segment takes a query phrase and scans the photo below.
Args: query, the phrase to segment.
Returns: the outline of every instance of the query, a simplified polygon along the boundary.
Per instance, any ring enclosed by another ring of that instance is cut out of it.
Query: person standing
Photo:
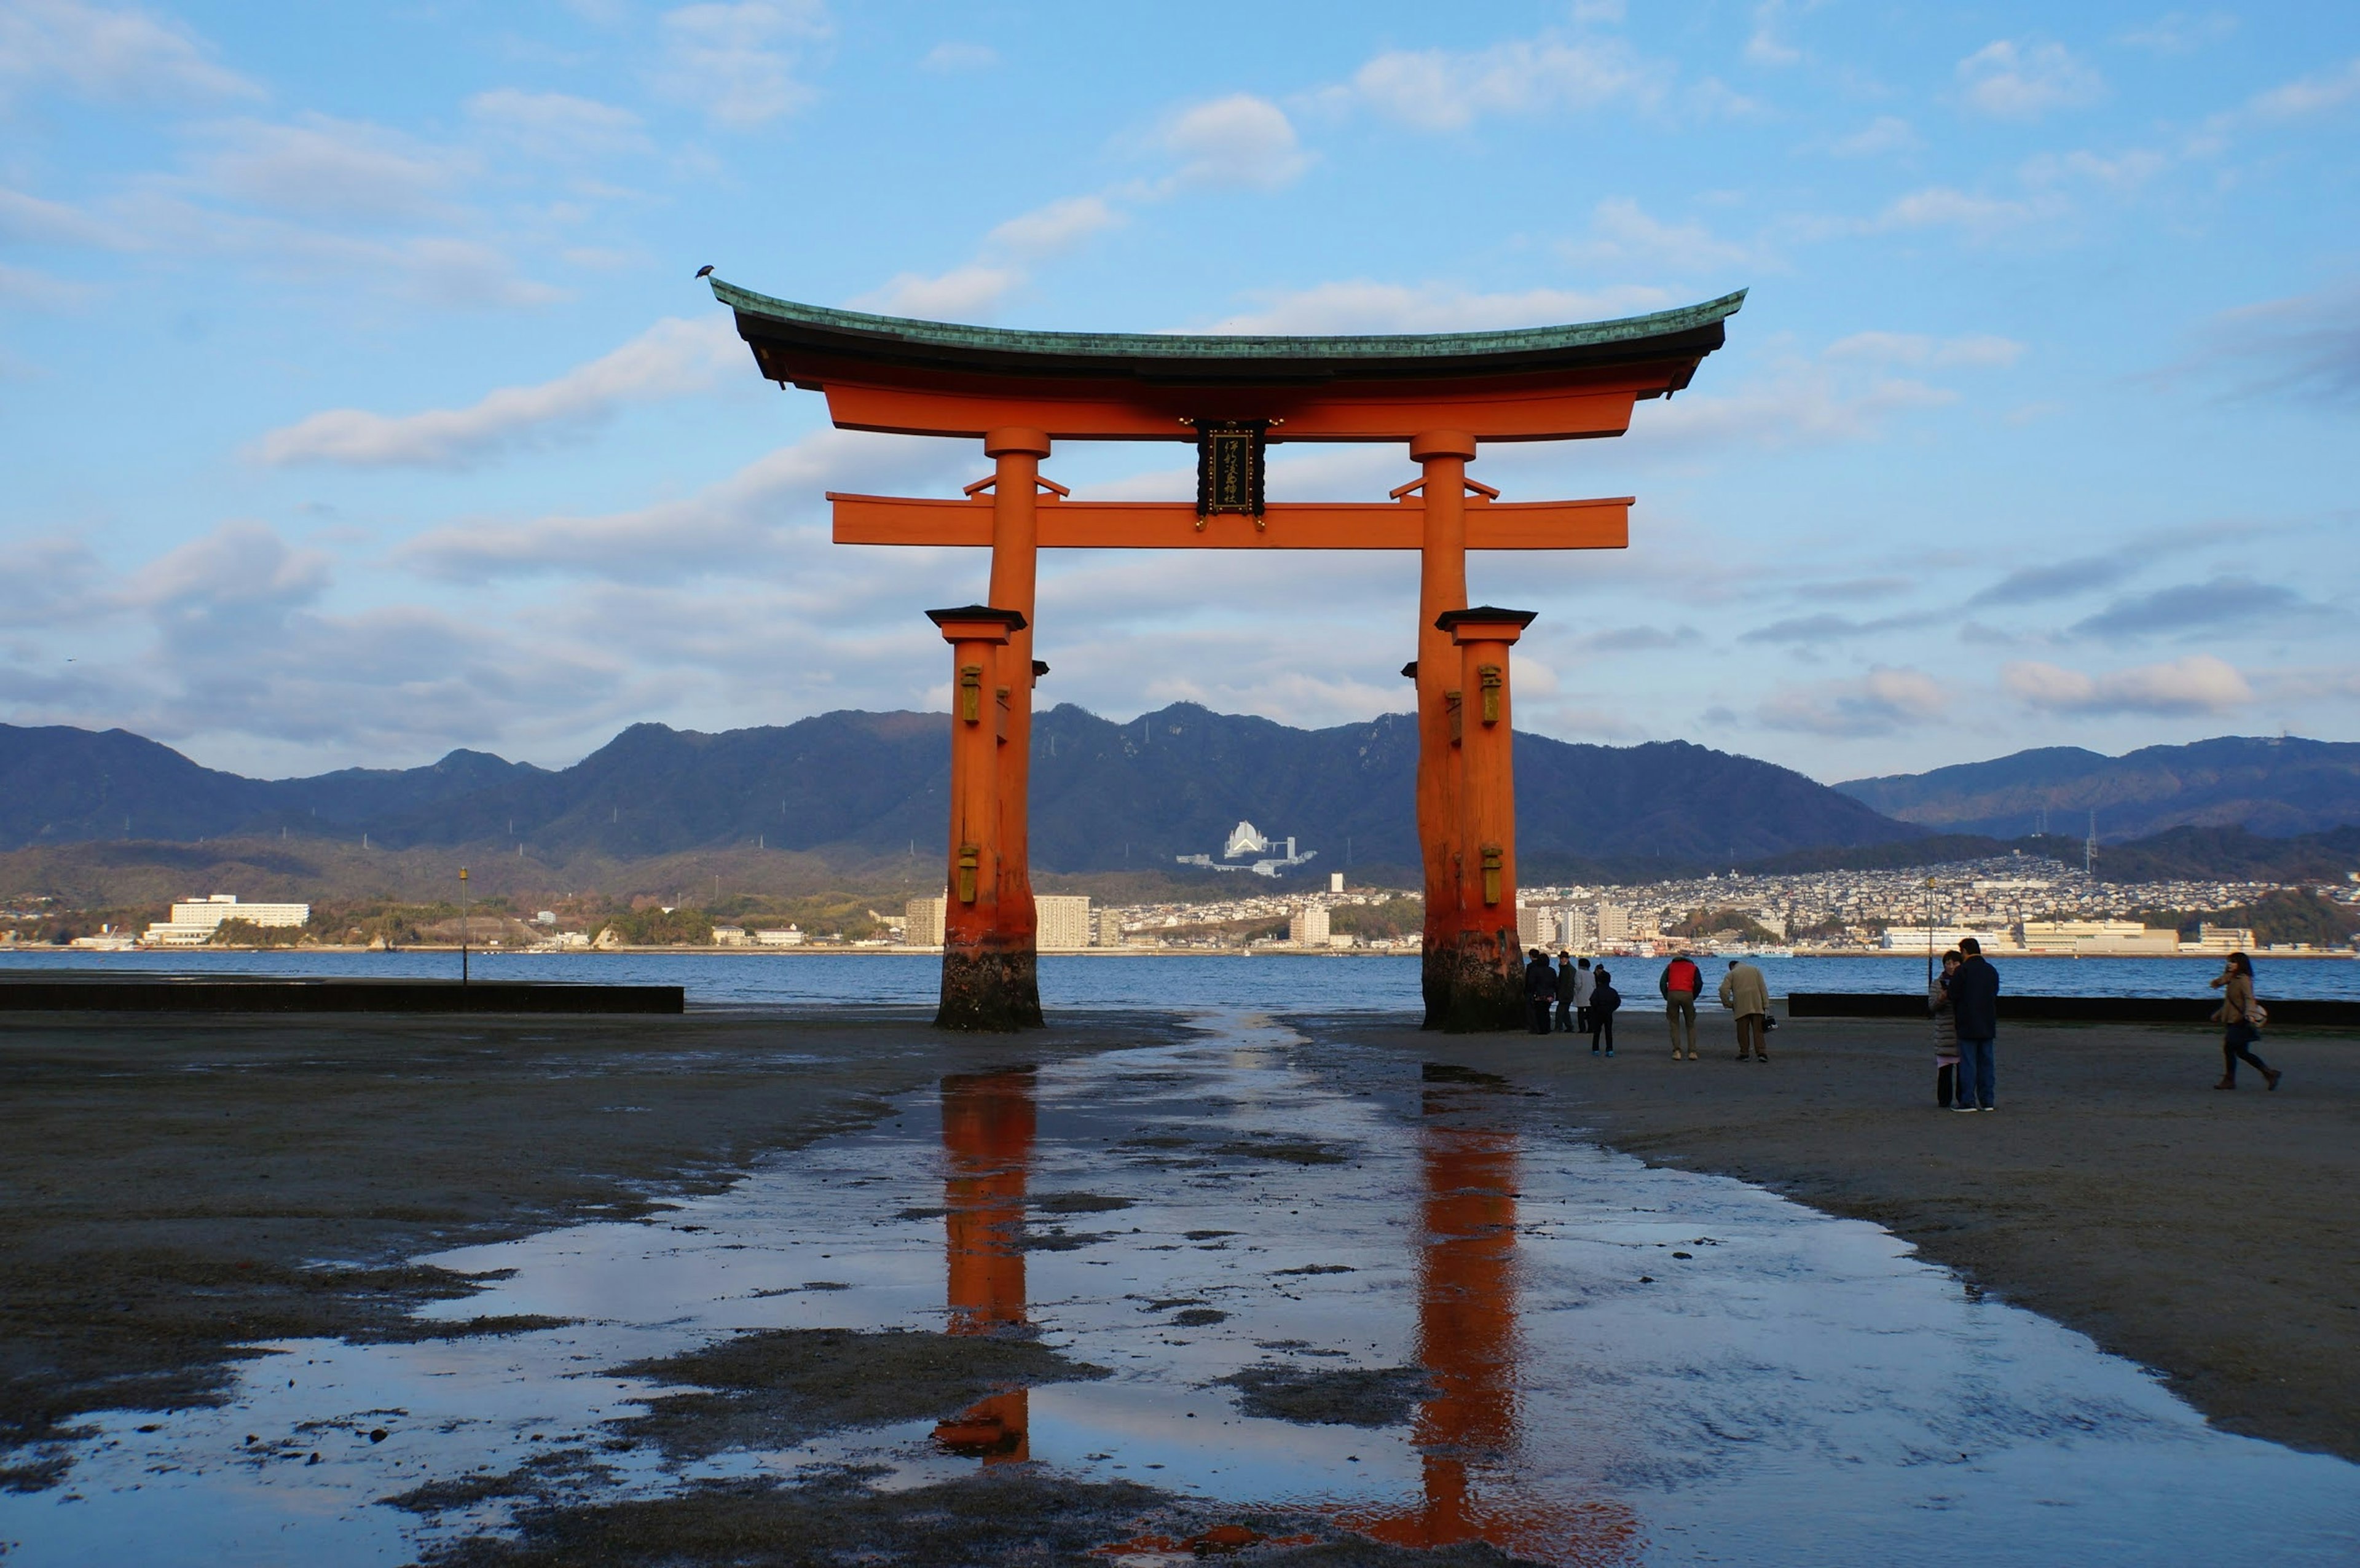
[[[1529,1032],[1545,1035],[1551,1031],[1551,1013],[1557,989],[1556,973],[1546,953],[1537,947],[1529,951],[1524,977]]]
[[[1701,971],[1685,953],[1675,957],[1659,976],[1659,994],[1665,998],[1673,1059],[1681,1059],[1684,1029],[1688,1061],[1699,1060],[1695,1034],[1695,999],[1701,987]]]
[[[1769,1010],[1766,979],[1757,967],[1732,957],[1718,992],[1719,1001],[1735,1015],[1739,1062],[1748,1061],[1750,1049],[1755,1061],[1767,1063],[1765,1022]]]
[[[1593,1053],[1597,1052],[1601,1036],[1604,1041],[1603,1056],[1611,1058],[1614,1055],[1613,1018],[1622,1003],[1620,993],[1612,986],[1611,972],[1601,966],[1595,970],[1589,1011]]]
[[[1962,963],[1947,982],[1960,1055],[1954,1112],[1991,1111],[1995,1109],[1995,1063],[1996,1003],[2000,986],[1996,970],[1982,954],[1979,941],[1970,936],[1959,943]]]
[[[2267,1090],[2276,1091],[2284,1073],[2269,1068],[2250,1048],[2258,1041],[2260,1021],[2265,1015],[2255,999],[2251,960],[2244,952],[2230,953],[2223,974],[2209,983],[2209,988],[2223,988],[2225,992],[2223,1007],[2212,1017],[2225,1026],[2223,1042],[2224,1071],[2223,1078],[2213,1086],[2217,1090],[2234,1090],[2237,1063],[2241,1059],[2263,1073]]]
[[[1561,949],[1557,956],[1556,1028],[1558,1032],[1574,1032],[1575,1028],[1572,1014],[1576,997],[1577,974],[1573,958],[1568,951]]]
[[[1590,959],[1584,957],[1578,961],[1574,976],[1575,1029],[1577,1032],[1593,1035],[1593,1053],[1598,1052],[1591,1017],[1592,1002],[1599,972],[1593,972]]]
[[[1936,1094],[1938,1108],[1951,1109],[1958,1078],[1959,1049],[1954,1008],[1948,985],[1963,961],[1961,953],[1954,948],[1942,956],[1940,975],[1929,985],[1928,1000],[1934,1029],[1937,1070]]]

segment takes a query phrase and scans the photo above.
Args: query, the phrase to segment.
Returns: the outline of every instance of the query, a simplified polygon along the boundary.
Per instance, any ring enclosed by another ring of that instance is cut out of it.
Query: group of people
[[[1530,949],[1524,978],[1531,1033],[1565,1032],[1589,1034],[1593,1054],[1614,1055],[1613,1018],[1623,1000],[1612,983],[1611,972],[1586,957],[1577,959],[1561,949],[1554,964],[1544,949]]]
[[[1967,1114],[1995,1110],[1995,1055],[1999,976],[1974,938],[1968,938],[1942,956],[1940,974],[1929,985],[1928,1002],[1934,1021],[1937,1107]],[[2229,954],[2223,973],[2209,983],[2209,988],[2223,990],[2225,998],[2212,1020],[2224,1026],[2223,1043],[2224,1070],[2215,1090],[2234,1091],[2240,1061],[2260,1072],[2268,1090],[2276,1091],[2283,1076],[2253,1052],[2267,1014],[2255,997],[2251,960],[2243,951]]]
[[[1560,950],[1554,964],[1544,949],[1530,949],[1524,980],[1532,1033],[1570,1032],[1590,1034],[1592,1054],[1614,1056],[1613,1019],[1623,1000],[1612,985],[1611,971]],[[1735,1018],[1739,1060],[1767,1062],[1767,1033],[1772,1027],[1766,978],[1756,966],[1733,957],[1717,992],[1721,1002]],[[1673,958],[1659,976],[1658,989],[1665,1001],[1673,1060],[1698,1061],[1695,1003],[1702,985],[1702,971],[1685,953]]]

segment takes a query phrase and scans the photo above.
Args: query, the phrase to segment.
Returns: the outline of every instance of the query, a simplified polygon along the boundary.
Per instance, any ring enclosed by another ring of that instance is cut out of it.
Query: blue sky
[[[2070,743],[2110,751],[2232,732],[2360,738],[2354,438],[2360,404],[2360,7],[1877,4],[1262,5],[568,4],[283,6],[0,1],[0,719],[137,729],[215,766],[268,774],[425,761],[457,745],[563,765],[636,720],[716,730],[846,707],[940,707],[947,660],[922,610],[981,596],[980,554],[846,549],[826,542],[825,488],[948,495],[987,467],[967,446],[833,432],[818,398],[763,383],[694,269],[784,297],[951,320],[1130,330],[1425,331],[1612,317],[1753,289],[1689,393],[1642,407],[1627,439],[1491,452],[1473,470],[1513,498],[1636,494],[1628,552],[1477,557],[1475,597],[1540,611],[1518,663],[1520,723],[1572,740],[1691,739],[1841,779]],[[1043,698],[1121,717],[1175,700],[1322,724],[1405,706],[1416,566],[1406,555],[1050,557],[1042,587]],[[1413,473],[1398,450],[1278,448],[1275,496],[1376,499]],[[1069,447],[1046,470],[1087,495],[1185,495],[1185,448]]]

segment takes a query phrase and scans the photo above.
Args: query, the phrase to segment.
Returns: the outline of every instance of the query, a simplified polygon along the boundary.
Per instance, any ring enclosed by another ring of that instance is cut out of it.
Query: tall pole
[[[992,430],[985,437],[985,453],[994,460],[992,557],[988,604],[1018,615],[1000,658],[997,697],[1005,703],[1005,725],[999,752],[997,803],[1000,818],[995,942],[1010,1028],[1039,1027],[1043,1022],[1038,995],[1035,911],[1029,875],[1029,772],[1032,696],[1035,677],[1033,623],[1036,600],[1040,463],[1052,450],[1049,436],[1038,428],[1011,427]]]
[[[1004,931],[1002,914],[1005,812],[1000,800],[1011,705],[1004,700],[1011,641],[1023,620],[1014,610],[974,605],[927,612],[953,649],[951,794],[942,973],[937,1028],[1001,1031],[1040,1023],[1029,929],[1019,950]]]
[[[468,869],[463,866],[459,871],[463,898],[463,909],[461,940],[463,988],[469,983],[469,950],[468,945],[471,909]]]
[[[1476,453],[1475,440],[1462,431],[1426,431],[1410,441],[1409,455],[1422,466],[1424,528],[1421,553],[1416,681],[1418,729],[1416,817],[1424,874],[1425,910],[1421,978],[1426,1029],[1445,1028],[1452,1014],[1452,991],[1462,928],[1459,766],[1450,730],[1459,698],[1460,655],[1437,617],[1467,606],[1464,495],[1466,464]]]
[[[1509,1029],[1520,1027],[1527,1017],[1517,907],[1510,650],[1535,613],[1487,606],[1447,612],[1437,620],[1453,643],[1459,668],[1457,749],[1459,770],[1460,927],[1451,975],[1450,1010],[1445,1027],[1456,1030]]]

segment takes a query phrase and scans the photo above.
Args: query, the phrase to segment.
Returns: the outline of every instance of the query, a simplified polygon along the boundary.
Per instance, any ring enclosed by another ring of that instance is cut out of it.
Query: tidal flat
[[[2098,1096],[2020,1149],[2001,1116],[1949,1118],[1921,1105],[1917,1033],[1877,1024],[1786,1026],[1770,1066],[1655,1062],[1633,1040],[1611,1064],[1557,1037],[1435,1037],[1359,1019],[1091,1017],[1015,1040],[938,1037],[912,1017],[836,1013],[584,1023],[218,1024],[142,1033],[56,1020],[1,1035],[13,1232],[6,1276],[17,1494],[0,1502],[15,1563],[1177,1563],[1217,1552],[1276,1563],[1967,1562],[2199,1562],[2265,1542],[2277,1561],[2336,1562],[2360,1518],[2360,1470],[2214,1429],[2063,1301],[2053,1322],[2016,1307],[2065,1269],[2017,1225],[2027,1204],[2065,1240],[2147,1217],[2058,1176],[2105,1152],[2083,1123],[2116,1121],[2126,1150],[2175,1140],[2152,1114]],[[2180,1219],[2236,1225],[2226,1171],[2278,1181],[2286,1167],[2223,1143]],[[2010,1111],[2072,1095],[2071,1037],[2002,1082]],[[2132,1239],[2113,1253],[2117,1306],[2156,1300],[2179,1258]],[[2336,1040],[2271,1050],[2322,1078],[2322,1136],[2333,1131]],[[1982,1226],[2016,1242],[1938,1267],[1935,1239]],[[2285,1093],[2217,1114],[2224,1129],[2291,1105]],[[1895,1206],[1865,1224],[1830,1171]],[[1820,1171],[1810,1209],[1774,1195]]]

